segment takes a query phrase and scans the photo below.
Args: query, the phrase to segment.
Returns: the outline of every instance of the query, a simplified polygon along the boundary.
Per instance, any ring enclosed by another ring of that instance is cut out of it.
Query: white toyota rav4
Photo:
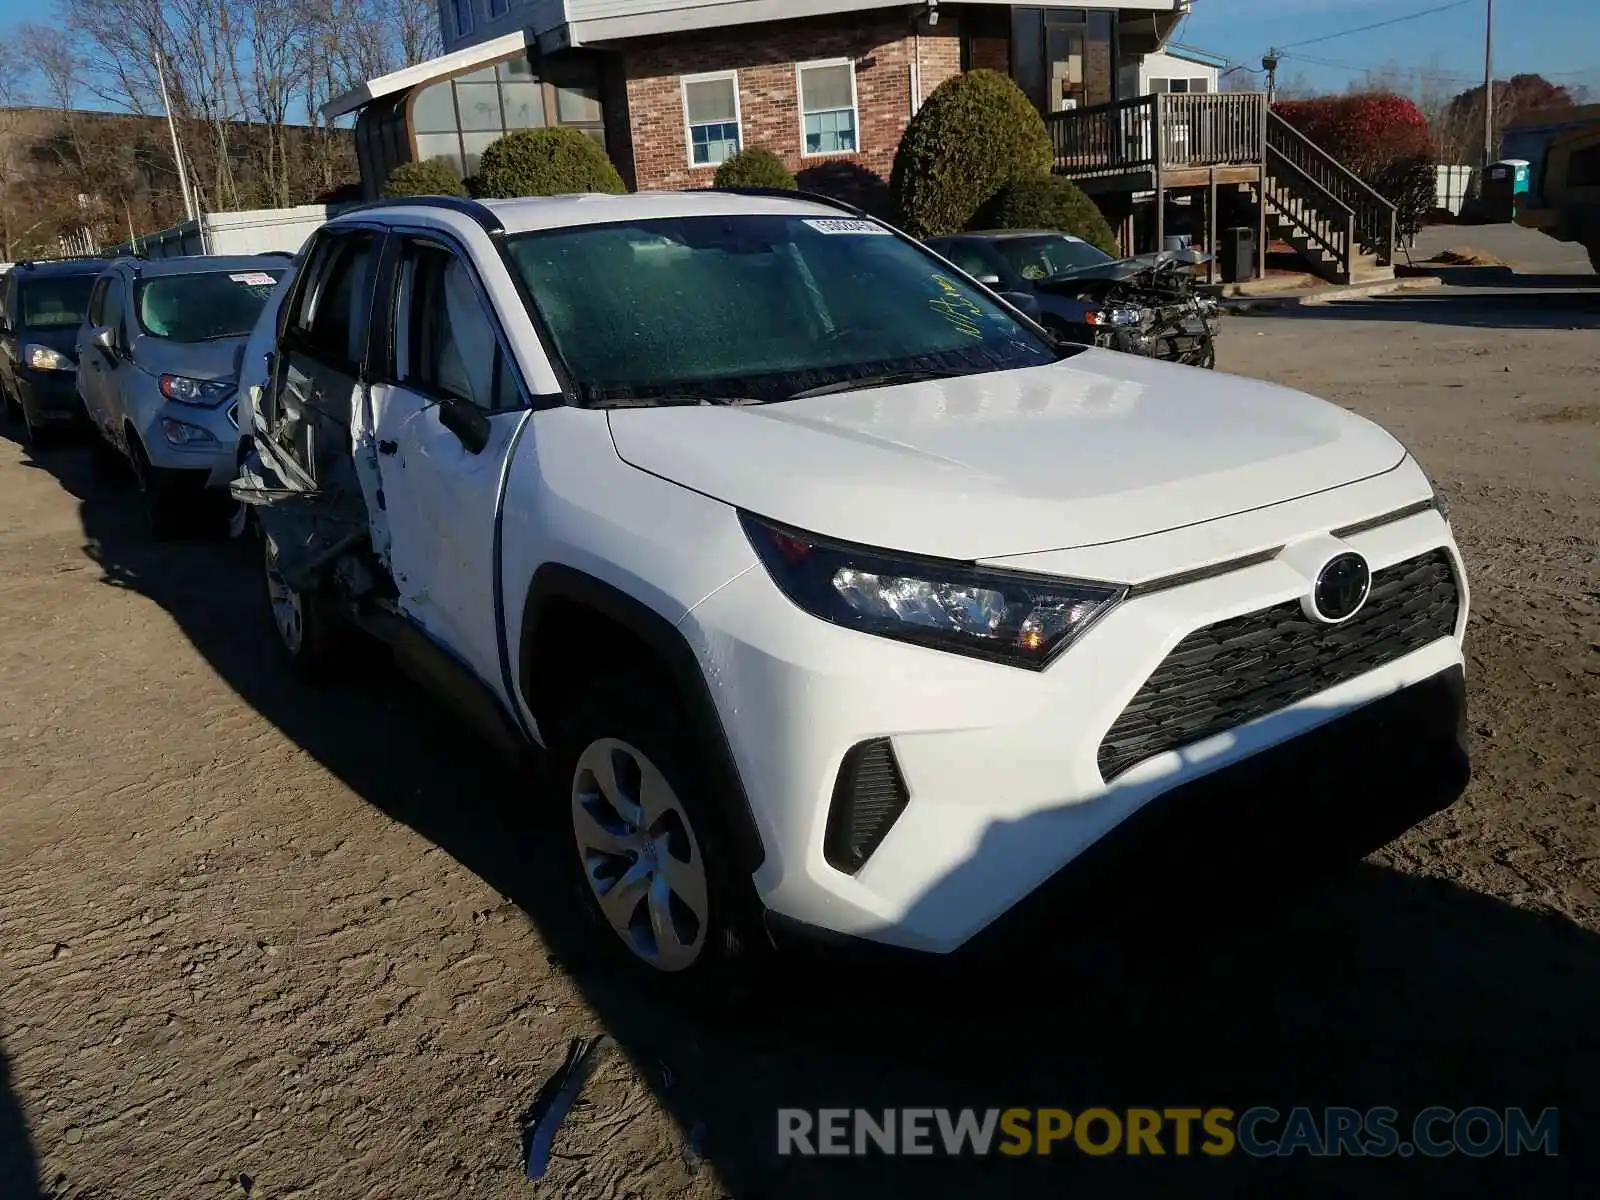
[[[1020,312],[922,246],[856,210],[804,195],[713,191],[476,203],[436,198],[370,206],[332,220],[310,242],[285,303],[234,493],[259,514],[275,625],[296,668],[314,673],[352,629],[376,635],[504,748],[547,750],[558,791],[563,855],[605,942],[672,988],[722,986],[775,934],[820,934],[942,956],[996,944],[1006,928],[1090,929],[1214,853],[1199,841],[1335,840],[1374,802],[1397,830],[1454,800],[1467,783],[1462,649],[1468,590],[1446,515],[1425,473],[1389,433],[1333,404],[1264,383],[1054,342]]]

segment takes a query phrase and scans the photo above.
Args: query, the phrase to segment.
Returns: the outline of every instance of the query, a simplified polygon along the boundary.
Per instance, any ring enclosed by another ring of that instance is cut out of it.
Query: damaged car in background
[[[1063,340],[1210,369],[1215,367],[1221,305],[1214,292],[1196,278],[1195,270],[1211,260],[1194,250],[1176,250],[1117,260],[1077,236],[1045,231],[985,231],[927,239],[928,246],[978,281],[1007,296],[1033,296],[1038,306],[1037,320]]]

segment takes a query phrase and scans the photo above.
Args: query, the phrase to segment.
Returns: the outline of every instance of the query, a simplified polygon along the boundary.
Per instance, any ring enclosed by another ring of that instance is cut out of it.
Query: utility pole
[[[156,49],[155,58],[163,106],[166,112],[172,143],[175,163],[177,170],[187,219],[193,222],[196,218],[195,204],[189,187],[186,167],[167,91],[163,57],[160,51]]]
[[[1487,0],[1485,72],[1485,89],[1484,164],[1485,170],[1496,158],[1494,140],[1493,45],[1494,10],[1494,0]]]
[[[1267,90],[1269,107],[1276,103],[1276,76],[1280,61],[1279,51],[1274,47],[1263,57],[1262,62],[1263,69],[1267,72]]]

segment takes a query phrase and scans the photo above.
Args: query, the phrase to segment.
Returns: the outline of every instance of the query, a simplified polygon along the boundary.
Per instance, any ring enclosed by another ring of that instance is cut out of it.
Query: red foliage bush
[[[1436,142],[1425,116],[1410,98],[1386,93],[1370,93],[1281,102],[1274,107],[1278,114],[1396,205],[1402,234],[1413,235],[1434,203],[1434,166],[1438,159]]]

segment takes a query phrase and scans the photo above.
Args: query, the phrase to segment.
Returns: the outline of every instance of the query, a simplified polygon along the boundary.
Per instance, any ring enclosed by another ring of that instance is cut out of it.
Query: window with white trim
[[[689,76],[681,78],[691,166],[713,166],[721,164],[741,149],[741,136],[737,77],[734,72],[712,75]]]
[[[1150,93],[1171,93],[1175,94],[1204,93],[1209,92],[1209,82],[1206,77],[1172,78],[1155,77],[1150,80]]]
[[[803,137],[802,153],[807,156],[856,152],[859,148],[858,130],[859,126],[854,67],[850,59],[798,64],[797,70]]]

